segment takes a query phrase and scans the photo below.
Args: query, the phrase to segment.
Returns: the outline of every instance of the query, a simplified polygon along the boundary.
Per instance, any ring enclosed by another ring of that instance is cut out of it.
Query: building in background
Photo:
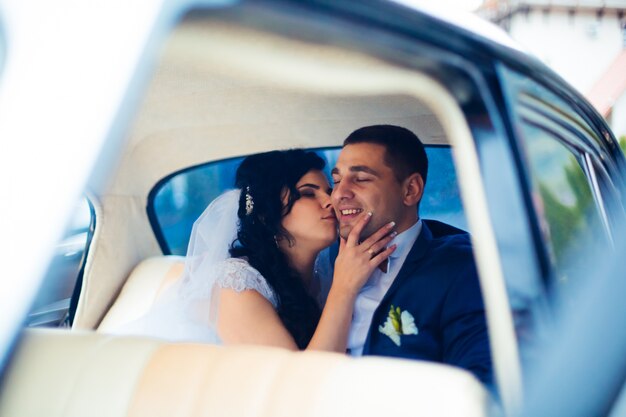
[[[626,0],[486,0],[476,13],[500,26],[512,37],[554,70],[586,96],[589,100],[606,119],[617,137],[626,142]]]

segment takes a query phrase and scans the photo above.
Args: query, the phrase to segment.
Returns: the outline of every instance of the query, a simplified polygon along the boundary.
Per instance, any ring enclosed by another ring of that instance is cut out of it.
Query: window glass
[[[6,56],[7,49],[6,46],[6,36],[5,36],[3,28],[1,18],[0,20],[0,73],[1,75],[4,68],[4,67]]]
[[[37,295],[27,319],[27,325],[32,327],[37,326],[55,327],[66,323],[71,299],[78,279],[81,274],[93,229],[93,210],[87,198],[83,196],[77,203],[65,232],[55,248],[54,254],[40,290]]]
[[[236,170],[243,158],[236,158],[205,165],[181,172],[159,184],[153,192],[154,196],[149,203],[150,216],[157,235],[161,237],[166,252],[178,255],[185,255],[193,223],[212,200],[224,191],[233,187]],[[420,208],[423,217],[440,220],[466,230],[466,222],[463,212],[450,148],[441,146],[426,147],[429,160],[429,170],[428,181]],[[330,170],[333,166],[341,149],[326,149],[316,151],[327,160],[326,174],[330,179]]]
[[[614,161],[597,119],[564,91],[558,92],[538,83],[531,77],[505,69],[501,73],[515,132],[516,144],[523,167],[520,173],[522,182],[527,187],[524,205],[530,212],[522,221],[527,224],[536,262],[533,272],[520,268],[515,272],[518,292],[527,298],[510,298],[522,362],[529,366],[543,354],[540,346],[551,339],[550,326],[563,305],[574,302],[573,292],[580,284],[596,278],[601,253],[610,248],[608,234],[610,223],[607,201],[613,199],[611,177],[605,173]],[[511,281],[507,275],[507,285]]]
[[[553,279],[558,283],[565,283],[590,262],[590,250],[606,243],[606,237],[600,215],[584,169],[583,155],[565,146],[561,141],[546,130],[528,123],[522,123],[522,134],[530,172],[532,200],[538,217],[540,230],[546,243],[549,260],[553,267]]]

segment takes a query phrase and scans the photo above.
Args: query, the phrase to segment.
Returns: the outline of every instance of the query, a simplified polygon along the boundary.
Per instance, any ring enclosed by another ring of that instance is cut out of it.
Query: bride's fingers
[[[371,246],[369,250],[367,252],[373,257],[386,247],[395,237],[397,234],[396,232],[392,232],[392,233],[383,238]]]
[[[383,226],[364,241],[361,243],[366,251],[379,241],[389,234],[395,226],[395,222],[390,222]]]
[[[372,212],[368,212],[363,216],[361,218],[352,229],[349,234],[347,238],[346,244],[349,246],[357,246],[359,243],[360,235],[364,228],[367,223],[368,223],[372,216]]]
[[[370,262],[372,265],[377,266],[381,264],[384,261],[394,252],[397,247],[396,243],[392,245],[388,248],[382,251],[371,259]]]

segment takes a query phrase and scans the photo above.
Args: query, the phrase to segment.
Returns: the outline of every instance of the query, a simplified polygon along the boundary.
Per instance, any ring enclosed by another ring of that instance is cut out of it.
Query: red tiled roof
[[[602,116],[607,116],[616,100],[619,99],[626,89],[626,49],[624,49],[612,63],[601,77],[586,95],[587,98],[594,106]]]

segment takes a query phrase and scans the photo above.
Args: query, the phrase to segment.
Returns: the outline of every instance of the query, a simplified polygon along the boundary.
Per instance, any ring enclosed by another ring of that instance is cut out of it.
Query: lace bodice
[[[255,290],[268,300],[276,309],[278,306],[278,301],[277,296],[264,277],[244,259],[238,258],[230,258],[220,263],[216,270],[217,275],[216,284],[221,288],[226,288],[241,292],[245,290]]]

